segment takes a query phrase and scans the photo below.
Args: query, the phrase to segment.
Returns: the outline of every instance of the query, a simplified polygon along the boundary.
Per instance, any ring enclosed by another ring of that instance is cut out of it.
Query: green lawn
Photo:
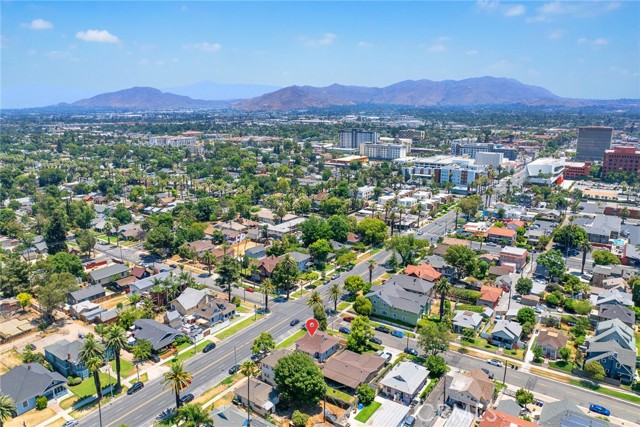
[[[338,310],[340,311],[344,310],[348,308],[350,304],[349,302],[340,302],[338,305]]]
[[[438,380],[438,378],[431,378],[426,386],[419,396],[421,399],[425,399],[433,389],[435,386]]]
[[[556,362],[550,362],[549,365],[550,368],[564,371],[568,373],[572,373],[573,365],[571,362],[558,361]]]
[[[599,393],[614,397],[638,404],[640,404],[640,396],[637,396],[603,387],[599,385],[590,383],[590,382],[583,380],[578,380],[570,379],[570,384],[575,385],[590,389]]]
[[[348,403],[354,400],[354,396],[350,395],[346,393],[336,389],[329,386],[327,386],[327,396],[335,398],[341,400]]]
[[[136,372],[135,366],[130,362],[122,358],[120,359],[121,375],[122,378],[126,378],[132,375]],[[116,375],[116,365],[115,360],[109,361],[113,374]]]
[[[381,403],[374,401],[368,406],[364,408],[356,415],[355,419],[363,423],[366,423],[370,417],[374,414],[381,405]]]
[[[79,398],[81,398],[95,394],[96,394],[96,390],[94,382],[93,375],[90,375],[79,384],[75,386],[70,386],[68,387],[71,392]],[[108,386],[110,382],[115,385],[116,379],[100,371],[99,376],[102,389],[103,388]]]
[[[211,342],[211,341],[207,340],[203,340],[196,345],[196,352],[194,353],[193,349],[193,345],[190,345],[188,349],[183,353],[179,354],[173,358],[177,361],[183,362],[198,353],[202,351],[203,348]]]
[[[215,335],[216,338],[222,340],[231,336],[255,322],[256,316],[252,316],[245,319],[229,327],[220,333]],[[261,319],[264,315],[257,315],[257,319]]]
[[[302,330],[300,330],[296,332],[288,338],[275,346],[276,349],[283,348],[287,348],[293,344],[296,340],[300,338],[306,334],[306,331],[301,329]]]

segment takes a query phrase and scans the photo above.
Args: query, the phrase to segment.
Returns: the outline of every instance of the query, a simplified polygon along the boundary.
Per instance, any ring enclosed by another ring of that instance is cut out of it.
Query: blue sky
[[[525,83],[542,86],[561,96],[585,98],[640,98],[640,2],[499,2],[495,1],[405,2],[171,2],[110,2],[88,1],[50,2],[1,1],[1,88],[7,94],[17,89],[34,88],[42,91],[42,103],[49,88],[65,88],[69,97],[82,93],[98,93],[136,86],[173,87],[207,80],[223,83],[248,83],[287,86],[292,84],[322,86],[336,83],[353,85],[382,86],[409,79],[460,79],[487,75],[513,77]],[[3,96],[3,107],[19,106],[20,100],[8,99]],[[23,102],[38,102],[36,93]]]

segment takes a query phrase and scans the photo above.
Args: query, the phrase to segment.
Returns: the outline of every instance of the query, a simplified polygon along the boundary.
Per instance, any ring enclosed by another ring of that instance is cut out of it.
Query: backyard
[[[355,419],[363,423],[366,423],[373,414],[378,410],[382,403],[374,401],[369,405],[365,407],[356,415]]]

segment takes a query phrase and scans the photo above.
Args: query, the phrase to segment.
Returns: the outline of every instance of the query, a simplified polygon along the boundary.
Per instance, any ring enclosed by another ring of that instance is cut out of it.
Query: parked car
[[[330,283],[330,280],[329,279],[325,279],[323,282],[323,285],[326,285]]]
[[[594,404],[590,404],[589,409],[590,411],[606,416],[610,416],[610,410],[600,405]]]
[[[127,391],[127,395],[131,395],[140,390],[144,387],[144,384],[141,382],[136,382],[132,384],[132,385]]]
[[[193,399],[194,401],[194,395],[190,393],[185,395],[184,394],[181,398],[180,396],[180,401],[183,405],[184,404],[191,402]]]
[[[295,319],[290,322],[290,326],[295,326],[300,323],[300,320],[299,319]]]
[[[403,423],[403,427],[414,427],[416,423],[416,418],[413,416],[407,416],[404,421]]]
[[[72,419],[73,420],[66,421],[63,425],[63,427],[73,427],[78,426],[79,423],[78,420]]]
[[[239,371],[240,367],[240,365],[236,364],[229,368],[228,372],[231,376],[232,375]]]
[[[336,273],[331,276],[331,280],[335,280],[339,278],[340,276],[340,274],[338,273]]]
[[[36,350],[36,346],[34,344],[30,343],[26,345],[26,349],[27,348],[32,351],[35,351]]]
[[[391,333],[391,329],[383,325],[382,325],[375,327],[375,330],[380,332],[387,333]]]
[[[400,338],[404,338],[404,332],[400,330],[394,329],[391,333],[391,335]]]
[[[248,286],[244,288],[247,292],[254,293],[255,291],[253,287],[250,287]]]
[[[149,357],[153,362],[158,363],[161,361],[161,360],[158,355],[154,354],[150,354],[152,355]]]
[[[209,343],[202,349],[203,353],[207,353],[212,350],[216,348],[216,344],[214,343]]]
[[[342,326],[339,328],[339,332],[342,333],[346,334],[350,334],[350,329],[346,327]]]
[[[485,373],[486,373],[489,378],[489,379],[493,380],[495,375],[489,370],[485,368],[481,368],[481,370]]]
[[[423,233],[423,230],[421,230],[417,232],[417,235],[423,235],[424,231]]]
[[[408,347],[404,349],[404,352],[410,355],[414,356],[418,356],[418,352],[417,350],[413,348]]]
[[[378,338],[374,336],[374,337],[369,338],[369,341],[375,344],[379,345],[383,344],[382,343],[381,339]]]
[[[353,264],[349,264],[346,268],[347,272],[348,271],[354,270],[352,269],[356,266]]]
[[[505,366],[504,365],[500,360],[495,359],[491,359],[487,362],[490,364],[494,366],[501,367]]]
[[[354,318],[353,316],[345,316],[344,315],[343,320],[347,322],[351,322],[355,319]]]
[[[266,355],[267,354],[261,353],[256,353],[251,356],[251,360],[254,362],[257,362],[263,359]]]

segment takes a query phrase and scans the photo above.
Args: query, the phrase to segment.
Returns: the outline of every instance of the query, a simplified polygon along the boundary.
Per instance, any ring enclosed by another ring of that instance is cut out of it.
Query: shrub
[[[69,376],[67,379],[68,379],[68,385],[70,386],[74,386],[78,385],[82,382],[82,378]]]
[[[373,401],[375,397],[375,390],[365,384],[360,385],[357,390],[357,395],[360,403],[366,406],[370,405]]]
[[[232,299],[232,304],[233,304],[237,307],[239,307],[241,304],[241,298],[238,296],[234,296]]]
[[[309,416],[303,413],[298,410],[295,410],[292,415],[292,416],[291,420],[294,426],[295,427],[305,427],[308,421],[309,417]]]
[[[36,398],[36,409],[38,410],[42,410],[46,408],[48,404],[48,401],[46,397],[44,396],[40,396]]]

